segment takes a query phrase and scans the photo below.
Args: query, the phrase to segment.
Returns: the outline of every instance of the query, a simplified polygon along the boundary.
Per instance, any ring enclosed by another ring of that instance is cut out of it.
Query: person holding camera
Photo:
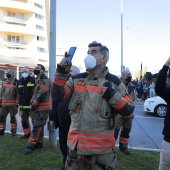
[[[86,69],[87,68],[86,72],[70,77],[67,82],[68,74],[72,63],[67,63],[65,57],[57,66],[55,77],[53,85],[55,89],[56,100],[59,101],[70,99],[69,107],[71,119],[71,123],[68,135],[67,142],[69,149],[66,164],[66,170],[78,170],[86,168],[93,170],[97,169],[100,170],[104,169],[111,170],[115,170],[117,166],[117,158],[113,148],[114,148],[115,144],[113,125],[113,115],[112,108],[119,112],[123,116],[128,116],[132,114],[134,110],[134,104],[126,100],[125,96],[128,96],[127,92],[125,87],[121,81],[117,76],[110,74],[106,65],[109,59],[109,49],[105,46],[100,43],[94,41],[88,45],[88,54],[84,60]]]

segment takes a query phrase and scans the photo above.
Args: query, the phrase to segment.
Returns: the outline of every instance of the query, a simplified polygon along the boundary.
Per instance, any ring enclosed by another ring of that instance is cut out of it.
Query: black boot
[[[16,136],[16,132],[11,132],[12,137],[13,136]]]
[[[130,153],[130,152],[126,144],[119,143],[119,148],[124,154],[129,155]]]
[[[43,148],[43,143],[36,142],[38,143],[35,144],[35,148],[41,148],[39,149]]]
[[[30,134],[24,134],[24,135],[20,137],[20,139],[29,138]]]
[[[1,130],[0,133],[0,135],[4,135],[4,130]]]
[[[31,148],[26,147],[25,151],[24,152],[25,156],[26,155],[32,154],[30,153],[34,150]]]

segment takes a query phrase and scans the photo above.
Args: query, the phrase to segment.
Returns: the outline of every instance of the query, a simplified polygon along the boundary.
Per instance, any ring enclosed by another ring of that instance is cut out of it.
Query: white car
[[[167,102],[166,104],[165,100],[158,96],[154,96],[156,97],[152,97],[145,100],[144,105],[144,111],[153,113],[161,117],[164,117],[166,115],[167,109]]]

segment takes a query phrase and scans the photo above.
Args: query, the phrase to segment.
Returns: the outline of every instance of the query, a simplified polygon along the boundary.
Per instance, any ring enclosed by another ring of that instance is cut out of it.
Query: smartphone
[[[77,47],[70,47],[69,51],[68,52],[66,57],[64,58],[66,58],[66,62],[69,63],[71,62]]]

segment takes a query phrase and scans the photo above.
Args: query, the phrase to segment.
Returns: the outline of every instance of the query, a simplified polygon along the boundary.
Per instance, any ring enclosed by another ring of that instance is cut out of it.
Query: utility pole
[[[121,1],[121,73],[125,70],[125,66],[123,66],[123,5],[122,0]]]
[[[52,82],[54,79],[55,72],[56,68],[56,1],[58,0],[50,0],[50,43],[49,48],[50,46],[49,51],[49,77]],[[57,143],[56,132],[55,128],[50,125],[50,122],[48,122],[49,138],[49,147],[55,148],[57,147]]]

